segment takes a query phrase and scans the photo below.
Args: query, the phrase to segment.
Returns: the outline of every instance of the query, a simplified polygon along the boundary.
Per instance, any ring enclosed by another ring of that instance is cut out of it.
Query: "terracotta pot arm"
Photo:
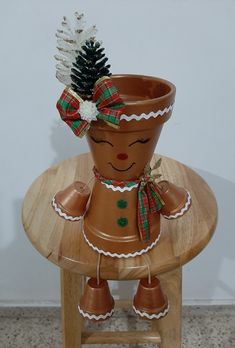
[[[169,182],[169,181],[164,180],[155,185],[157,188],[160,196],[164,204],[160,211],[160,212],[165,218],[169,219],[173,219],[178,218],[184,215],[189,209],[191,205],[192,201],[191,197],[190,192],[183,188]]]
[[[84,182],[77,181],[66,187],[64,190],[57,192],[52,201],[52,205],[55,210],[59,215],[67,220],[76,221],[82,218],[86,211],[87,204],[91,193],[89,188]]]

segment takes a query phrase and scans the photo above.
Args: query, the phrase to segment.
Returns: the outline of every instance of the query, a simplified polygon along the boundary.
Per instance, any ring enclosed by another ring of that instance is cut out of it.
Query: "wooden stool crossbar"
[[[170,221],[162,221],[162,234],[159,244],[145,255],[151,267],[151,274],[159,276],[163,288],[168,297],[170,305],[170,310],[167,316],[159,320],[151,320],[151,331],[93,332],[85,331],[82,318],[79,313],[77,308],[83,289],[85,276],[96,277],[97,253],[88,246],[81,232],[81,222],[65,221],[55,214],[51,206],[51,199],[55,193],[75,180],[88,181],[92,171],[93,163],[89,154],[84,154],[64,161],[55,166],[50,168],[35,180],[26,194],[23,206],[22,217],[25,230],[34,247],[46,258],[60,267],[61,271],[61,300],[63,335],[63,342],[64,348],[77,348],[84,344],[141,343],[150,343],[159,344],[163,348],[181,348],[182,278],[182,266],[203,250],[213,234],[217,219],[217,206],[213,193],[201,177],[188,167],[174,160],[164,157],[161,168],[164,178],[188,189],[192,195],[193,205],[187,215],[180,220]],[[100,267],[100,278],[111,280],[129,280],[139,279],[147,276],[148,272],[142,255],[134,258],[122,259],[106,257],[102,257]],[[130,301],[117,301],[117,307],[130,306]]]

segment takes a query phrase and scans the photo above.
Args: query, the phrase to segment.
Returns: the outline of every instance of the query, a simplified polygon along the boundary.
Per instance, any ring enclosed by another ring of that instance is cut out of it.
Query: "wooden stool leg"
[[[65,348],[81,348],[81,339],[82,333],[83,321],[79,313],[77,305],[78,305],[83,288],[83,283],[84,277],[76,273],[61,269],[61,296],[62,324],[63,346]]]
[[[170,309],[168,314],[166,317],[159,320],[154,320],[152,323],[152,329],[153,331],[157,330],[161,337],[161,348],[181,348],[181,344],[182,314],[182,267],[161,275],[160,278],[163,291],[167,294],[169,301],[170,305]]]

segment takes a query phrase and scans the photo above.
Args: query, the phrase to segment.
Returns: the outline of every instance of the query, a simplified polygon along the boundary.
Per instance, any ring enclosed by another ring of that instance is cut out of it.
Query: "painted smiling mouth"
[[[133,168],[131,167],[136,164],[135,163],[134,161],[129,167],[125,169],[121,169],[117,168],[114,166],[112,166],[114,165],[110,162],[107,163],[110,164],[113,169],[120,172],[124,172],[130,170],[128,169]]]

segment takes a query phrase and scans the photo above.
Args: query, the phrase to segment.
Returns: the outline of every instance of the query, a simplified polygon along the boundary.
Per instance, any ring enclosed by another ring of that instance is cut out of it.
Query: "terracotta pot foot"
[[[157,277],[153,277],[150,282],[148,278],[140,279],[136,294],[133,301],[133,308],[136,314],[140,316],[142,319],[146,319],[150,320],[155,319],[159,319],[163,317],[168,313],[169,309],[169,303],[167,298],[162,291],[159,279]]]
[[[95,278],[90,278],[87,282],[84,293],[81,298],[80,303],[78,306],[78,309],[80,313],[84,318],[95,321],[101,321],[105,320],[109,318],[113,315],[114,311],[114,300],[110,293],[110,292],[107,280],[101,280],[99,281]]]

